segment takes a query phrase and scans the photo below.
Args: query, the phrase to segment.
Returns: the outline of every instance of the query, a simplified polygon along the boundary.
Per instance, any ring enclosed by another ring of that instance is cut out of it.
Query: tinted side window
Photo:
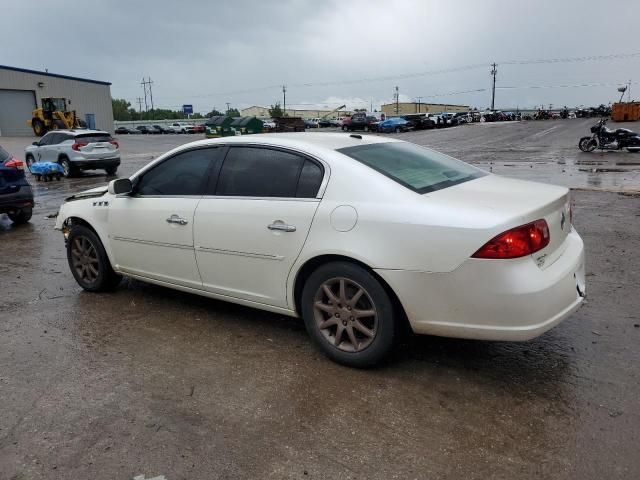
[[[48,145],[52,144],[52,138],[53,140],[55,134],[53,133],[48,133],[40,139],[39,144],[41,146]]]
[[[226,196],[275,197],[295,197],[302,167],[305,161],[303,157],[290,153],[274,149],[250,147],[231,147],[220,172],[216,194]]]
[[[136,194],[141,195],[153,196],[162,195],[171,196],[202,195],[207,178],[210,164],[216,157],[216,149],[208,148],[188,151],[176,155],[158,165],[144,174],[136,186]]]
[[[307,159],[304,164],[300,175],[296,195],[299,198],[315,198],[323,179],[323,172],[319,165]]]

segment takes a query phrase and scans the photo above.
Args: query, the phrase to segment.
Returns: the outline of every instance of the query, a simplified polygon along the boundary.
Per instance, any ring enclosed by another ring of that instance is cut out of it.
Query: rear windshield
[[[414,144],[402,142],[390,142],[343,148],[338,151],[368,166],[408,188],[418,193],[427,193],[445,188],[484,176],[486,173],[472,166],[441,153]]]
[[[7,152],[0,146],[0,164],[4,163],[4,162],[10,158],[10,154]]]
[[[104,142],[108,142],[114,139],[107,133],[101,134],[97,134],[93,133],[91,134],[84,134],[76,135],[76,140],[82,140],[82,142],[91,143]]]

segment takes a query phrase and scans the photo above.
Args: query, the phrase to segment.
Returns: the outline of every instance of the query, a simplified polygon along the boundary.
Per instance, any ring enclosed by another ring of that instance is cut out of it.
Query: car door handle
[[[294,232],[296,231],[296,227],[292,225],[288,225],[283,222],[278,220],[279,221],[275,221],[267,227],[268,229],[276,231],[290,232]]]
[[[185,219],[175,214],[174,214],[167,218],[165,222],[170,223],[181,225],[187,225],[188,221]]]

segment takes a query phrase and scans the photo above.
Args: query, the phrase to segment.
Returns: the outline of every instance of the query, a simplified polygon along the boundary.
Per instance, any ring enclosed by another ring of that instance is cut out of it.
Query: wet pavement
[[[80,291],[68,270],[62,239],[47,216],[55,211],[65,196],[109,180],[103,173],[36,185],[37,205],[31,224],[16,229],[2,216],[0,225],[0,479],[130,479],[137,475],[165,475],[167,480],[229,478],[485,479],[490,478],[627,479],[640,478],[640,298],[640,207],[639,154],[619,152],[583,154],[576,147],[579,136],[587,135],[590,119],[465,126],[446,130],[401,134],[401,138],[434,147],[502,174],[574,186],[574,223],[586,242],[588,299],[575,315],[534,341],[522,343],[478,342],[428,337],[406,338],[389,363],[375,370],[357,371],[333,364],[312,347],[301,321],[129,280],[112,293],[95,295]],[[194,136],[122,137],[123,165],[119,174],[129,174],[174,145],[194,140]],[[1,145],[19,156],[30,139],[0,139]]]

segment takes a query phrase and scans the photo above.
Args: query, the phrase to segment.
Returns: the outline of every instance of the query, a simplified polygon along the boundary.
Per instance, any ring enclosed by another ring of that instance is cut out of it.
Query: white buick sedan
[[[59,211],[55,227],[64,233],[70,270],[82,289],[95,292],[116,287],[122,275],[189,292],[304,319],[309,335],[331,359],[350,366],[372,366],[391,351],[397,331],[407,323],[415,333],[474,339],[523,341],[541,335],[575,311],[585,296],[583,242],[571,224],[571,207],[567,188],[495,176],[430,149],[385,137],[318,133],[299,133],[231,137],[193,142],[170,151],[131,176],[69,198]]]

